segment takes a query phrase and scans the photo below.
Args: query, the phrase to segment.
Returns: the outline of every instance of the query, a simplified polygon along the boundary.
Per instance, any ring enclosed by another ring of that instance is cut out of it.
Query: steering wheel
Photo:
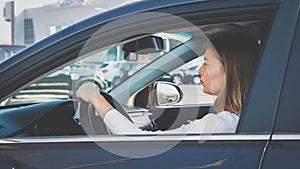
[[[110,133],[106,126],[105,125],[102,118],[99,116],[94,107],[91,103],[87,103],[87,102],[82,101],[78,104],[78,108],[80,117],[80,122],[81,126],[88,135],[109,135]],[[100,94],[117,110],[130,121],[133,123],[132,119],[130,117],[123,107],[121,105],[119,102],[106,92],[100,91]]]

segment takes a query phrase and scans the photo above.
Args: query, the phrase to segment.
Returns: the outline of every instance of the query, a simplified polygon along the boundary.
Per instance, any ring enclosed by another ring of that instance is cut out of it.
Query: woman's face
[[[206,50],[204,57],[204,63],[198,70],[198,72],[201,77],[200,79],[203,86],[203,92],[207,93],[208,94],[215,95],[219,94],[219,93],[224,86],[226,82],[226,77],[223,66],[222,65],[218,58],[218,54],[210,47],[209,46]]]

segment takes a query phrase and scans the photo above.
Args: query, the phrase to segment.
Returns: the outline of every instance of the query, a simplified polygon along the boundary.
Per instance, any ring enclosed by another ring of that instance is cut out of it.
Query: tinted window
[[[32,44],[35,40],[34,34],[33,21],[32,19],[25,19],[24,22],[24,27],[25,33],[24,31],[25,40],[25,44]]]

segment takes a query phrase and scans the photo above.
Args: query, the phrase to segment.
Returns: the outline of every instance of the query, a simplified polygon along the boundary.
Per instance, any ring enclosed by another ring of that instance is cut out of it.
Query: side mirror
[[[154,86],[153,99],[153,105],[156,106],[164,106],[173,105],[180,102],[182,99],[183,95],[182,91],[176,84],[168,82],[160,81],[156,82],[155,82]]]
[[[124,57],[125,60],[134,61],[138,59],[138,55],[141,54],[158,53],[162,51],[163,51],[164,47],[163,40],[161,37],[153,36],[149,36],[139,39],[133,41],[123,45]]]

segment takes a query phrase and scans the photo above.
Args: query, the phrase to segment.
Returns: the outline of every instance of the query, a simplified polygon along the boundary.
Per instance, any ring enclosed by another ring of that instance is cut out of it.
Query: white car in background
[[[199,57],[199,58],[193,60],[186,64],[179,67],[171,72],[170,73],[174,80],[174,83],[178,85],[185,84],[200,84],[200,76],[197,71],[198,67],[203,64],[203,57]]]
[[[124,59],[124,55],[123,46],[120,45],[112,48],[108,49],[106,54],[105,61],[100,65],[100,69],[101,69],[104,75],[105,79],[108,83],[110,87],[113,87],[117,85],[132,75],[137,71],[141,69],[146,64],[160,56],[162,54],[152,54],[151,56],[147,55],[146,54],[143,58],[143,54],[139,55],[139,59],[137,60],[132,60],[132,58],[129,62],[128,60]],[[160,52],[163,53],[168,52],[180,44],[184,42],[185,42],[191,38],[191,35],[184,33],[158,33],[154,35],[160,37],[164,40],[164,50]],[[153,59],[149,60],[149,57]]]

